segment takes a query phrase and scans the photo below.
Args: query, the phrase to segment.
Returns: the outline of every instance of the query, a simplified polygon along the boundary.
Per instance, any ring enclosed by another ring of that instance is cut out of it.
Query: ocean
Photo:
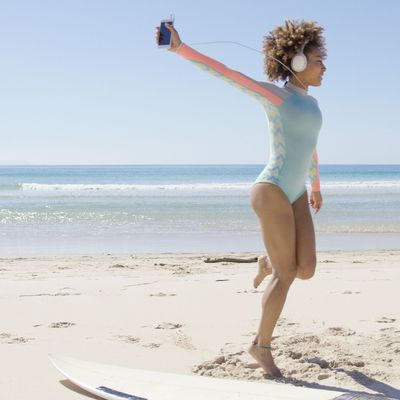
[[[252,183],[265,165],[86,165],[82,166],[0,166],[0,255],[74,254],[127,254],[151,252],[157,253],[180,252],[213,252],[264,251],[258,220],[250,205],[249,193]],[[400,249],[400,165],[320,165],[321,190],[324,202],[321,211],[313,217],[317,240],[317,250]]]

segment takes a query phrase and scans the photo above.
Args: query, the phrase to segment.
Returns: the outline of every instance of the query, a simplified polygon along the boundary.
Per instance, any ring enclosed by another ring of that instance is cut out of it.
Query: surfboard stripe
[[[100,386],[96,388],[106,393],[114,395],[122,399],[133,400],[150,400],[147,398],[141,397],[129,394],[115,390],[114,389],[103,386]]]

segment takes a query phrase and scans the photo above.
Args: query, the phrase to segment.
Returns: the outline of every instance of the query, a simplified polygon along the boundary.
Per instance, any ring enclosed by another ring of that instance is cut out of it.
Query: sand
[[[48,361],[47,353],[58,353],[91,361],[143,369],[268,382],[261,370],[245,350],[255,336],[261,311],[261,297],[267,282],[262,283],[256,291],[251,287],[256,268],[256,263],[204,263],[207,257],[229,256],[242,258],[255,257],[253,253],[195,254],[165,254],[81,256],[0,257],[0,378],[1,398],[74,400],[85,398],[77,388],[66,380]],[[400,398],[400,251],[347,251],[318,252],[317,274],[310,280],[295,280],[273,337],[273,356],[286,377],[277,380],[286,384],[336,390],[353,390],[362,393],[380,393]]]

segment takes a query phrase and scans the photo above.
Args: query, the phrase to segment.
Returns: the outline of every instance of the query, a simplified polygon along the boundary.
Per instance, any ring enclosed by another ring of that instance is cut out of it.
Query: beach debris
[[[257,257],[247,258],[234,258],[228,257],[216,258],[212,258],[208,257],[203,261],[206,263],[228,262],[243,263],[250,263],[257,262],[258,258]]]

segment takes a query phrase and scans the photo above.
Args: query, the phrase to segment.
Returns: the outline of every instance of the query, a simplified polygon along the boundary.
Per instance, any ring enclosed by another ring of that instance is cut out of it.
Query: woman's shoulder
[[[292,94],[292,93],[285,88],[286,87],[281,87],[274,83],[267,81],[258,81],[259,85],[280,98],[284,100]]]

